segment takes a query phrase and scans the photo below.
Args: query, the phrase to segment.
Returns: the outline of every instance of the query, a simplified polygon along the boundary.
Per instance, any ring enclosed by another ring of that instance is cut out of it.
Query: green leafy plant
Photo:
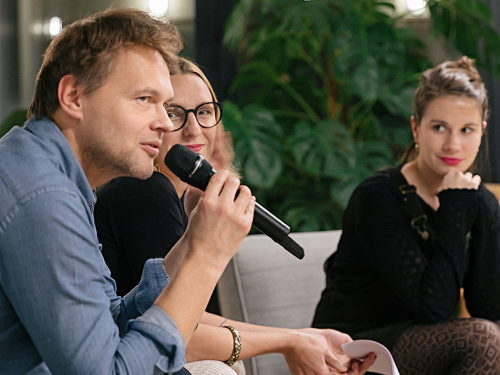
[[[12,127],[17,126],[23,126],[27,119],[27,109],[16,109],[9,114],[2,122],[0,125],[0,137],[3,137]]]
[[[225,104],[224,125],[232,132],[237,158],[244,176],[244,182],[250,186],[257,198],[288,223],[294,231],[335,229],[340,227],[342,214],[355,187],[380,167],[394,163],[411,141],[409,122],[414,92],[421,72],[431,66],[425,54],[425,47],[413,29],[400,25],[401,18],[392,16],[395,7],[390,3],[377,0],[313,0],[309,1],[271,0],[238,0],[227,26],[225,40],[237,57],[239,72],[231,87],[238,93],[239,102]],[[490,11],[478,0],[432,0],[428,2],[432,17],[433,35],[444,35],[459,51],[477,59],[478,64],[494,72],[500,72],[500,38],[492,27]]]

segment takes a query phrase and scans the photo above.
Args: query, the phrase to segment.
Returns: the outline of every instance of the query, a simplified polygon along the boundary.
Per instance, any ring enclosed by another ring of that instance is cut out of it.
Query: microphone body
[[[176,144],[170,149],[165,158],[165,163],[168,168],[184,182],[203,191],[205,190],[210,179],[216,172],[208,162],[201,155],[182,145]],[[258,203],[256,201],[255,206],[253,224],[257,229],[268,236],[283,247],[293,255],[300,259],[304,258],[304,252],[303,248],[287,235],[290,233],[290,227]]]

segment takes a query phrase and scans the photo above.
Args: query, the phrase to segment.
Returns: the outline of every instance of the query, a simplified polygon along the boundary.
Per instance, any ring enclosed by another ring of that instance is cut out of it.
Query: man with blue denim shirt
[[[93,220],[94,188],[117,176],[149,177],[164,133],[172,129],[164,108],[173,97],[168,67],[175,67],[176,55],[182,44],[174,27],[136,10],[124,9],[92,15],[67,27],[49,46],[37,79],[35,94],[30,110],[31,118],[23,128],[16,127],[0,140],[0,325],[0,374],[161,374],[179,371],[185,362],[184,351],[219,277],[251,226],[254,201],[248,188],[239,186],[239,182],[222,170],[212,178],[203,199],[193,213],[186,233],[165,259],[150,260],[146,264],[140,284],[122,300],[116,296],[114,283],[101,256]]]

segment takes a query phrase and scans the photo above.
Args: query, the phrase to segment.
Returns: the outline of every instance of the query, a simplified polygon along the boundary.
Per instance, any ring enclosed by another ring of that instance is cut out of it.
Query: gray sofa
[[[226,317],[254,324],[290,328],[302,328],[310,326],[315,308],[325,284],[325,276],[323,270],[324,262],[336,249],[341,230],[333,231],[294,233],[290,236],[304,248],[305,255],[302,260],[297,259],[265,235],[250,235],[246,237],[241,247],[224,272],[218,285],[221,314]],[[244,361],[247,375],[290,375],[289,370],[283,356],[279,354],[268,354]]]

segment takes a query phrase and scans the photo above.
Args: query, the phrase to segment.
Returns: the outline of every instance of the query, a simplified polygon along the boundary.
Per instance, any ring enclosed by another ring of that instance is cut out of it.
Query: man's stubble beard
[[[131,154],[113,154],[106,148],[94,144],[86,148],[83,154],[84,164],[92,166],[96,170],[101,171],[103,175],[108,175],[112,178],[124,176],[133,177],[141,179],[148,179],[152,174],[154,169],[152,161],[150,168],[146,168],[133,160]]]

